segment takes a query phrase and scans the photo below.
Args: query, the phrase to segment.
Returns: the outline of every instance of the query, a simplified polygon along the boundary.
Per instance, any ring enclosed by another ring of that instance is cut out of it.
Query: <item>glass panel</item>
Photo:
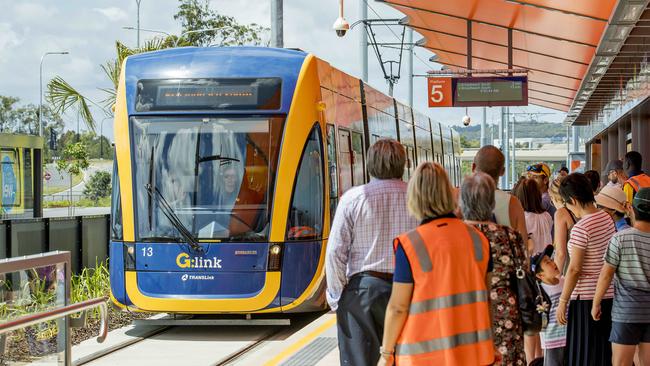
[[[111,218],[111,238],[115,240],[122,240],[123,238],[122,216],[121,197],[120,191],[119,176],[117,164],[117,160],[115,157],[113,165],[112,186]],[[116,157],[115,152],[113,152],[113,156]]]
[[[327,140],[328,162],[328,169],[330,181],[330,212],[331,218],[333,221],[334,214],[337,206],[338,196],[338,174],[337,170],[336,137],[335,126],[327,124]]]
[[[287,230],[287,240],[317,239],[321,238],[322,231],[324,183],[322,171],[323,167],[322,148],[319,126],[315,126],[307,141],[301,160],[300,166],[295,183],[289,218],[289,222]]]
[[[181,241],[179,231],[169,218],[177,215],[178,221],[198,239],[222,239],[230,241],[263,241],[268,239],[269,225],[269,206],[280,143],[283,119],[277,118],[204,118],[190,116],[174,118],[133,118],[133,150],[136,200],[137,236],[140,240],[164,240]]]
[[[340,182],[341,194],[343,193],[352,186],[352,152],[350,146],[350,132],[348,131],[339,129],[339,150],[340,158],[339,162],[340,172]]]
[[[354,158],[353,159],[353,184],[356,186],[361,185],[365,183],[365,171],[364,164],[363,143],[363,139],[361,134],[353,131],[351,135],[352,139],[351,144]]]
[[[47,266],[7,273],[0,273],[0,322],[6,322],[10,320],[60,307],[65,305],[65,264],[56,264]],[[65,326],[64,318],[41,323],[7,334],[5,338],[0,337],[0,350],[4,342],[3,361],[9,364],[19,364],[36,363],[44,365],[63,365],[66,341]]]

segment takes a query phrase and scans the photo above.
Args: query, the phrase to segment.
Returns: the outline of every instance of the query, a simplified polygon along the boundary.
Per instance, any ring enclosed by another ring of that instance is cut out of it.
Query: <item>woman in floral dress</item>
[[[523,331],[517,298],[512,289],[510,278],[514,275],[516,269],[515,262],[515,254],[520,262],[525,264],[524,243],[520,234],[511,228],[490,222],[495,203],[494,199],[495,183],[491,177],[483,173],[476,173],[466,177],[461,187],[460,204],[466,223],[476,226],[490,242],[492,261],[492,272],[489,278],[493,336],[497,357],[495,365],[511,366],[526,365]]]

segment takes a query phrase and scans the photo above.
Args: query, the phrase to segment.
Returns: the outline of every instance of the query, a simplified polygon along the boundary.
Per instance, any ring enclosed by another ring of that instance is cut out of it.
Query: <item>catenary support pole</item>
[[[363,23],[362,28],[359,32],[359,45],[360,59],[362,80],[366,83],[368,82],[368,52],[367,31],[367,27],[365,23]],[[359,20],[366,20],[368,17],[368,8],[366,0],[359,0]]]
[[[505,144],[504,129],[505,111],[505,107],[501,107],[501,117],[499,120],[499,131],[498,135],[499,141],[499,147],[502,152],[505,152],[506,150]],[[501,177],[500,181],[500,185],[501,189],[505,189],[506,185],[505,178]]]
[[[407,43],[409,48],[408,75],[408,105],[413,109],[413,78],[414,80],[413,73],[414,56],[413,35],[413,29],[409,27],[407,30]]]
[[[481,123],[480,140],[480,145],[481,147],[485,146],[489,144],[488,141],[486,133],[487,119],[486,107],[483,107],[482,110],[483,114]]]
[[[515,120],[514,115],[512,119],[512,124],[510,130],[510,134],[512,137],[512,160],[510,163],[510,179],[512,179],[512,184],[517,183],[517,174],[516,176],[517,168],[517,140],[515,137]],[[508,122],[510,119],[510,115],[508,115]],[[510,112],[510,108],[508,108],[508,112]]]
[[[271,47],[282,48],[284,47],[283,42],[283,0],[271,0]]]

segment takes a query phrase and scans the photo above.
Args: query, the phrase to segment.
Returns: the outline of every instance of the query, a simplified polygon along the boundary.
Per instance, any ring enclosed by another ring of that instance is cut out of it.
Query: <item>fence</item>
[[[17,258],[0,260],[0,299],[3,303],[5,316],[0,319],[0,364],[4,364],[10,347],[23,348],[18,354],[20,364],[30,358],[33,363],[70,366],[72,362],[71,347],[71,327],[73,323],[70,315],[99,307],[100,317],[100,333],[96,341],[103,342],[107,335],[108,325],[106,297],[97,298],[70,305],[71,287],[71,256],[69,252],[56,251]],[[15,330],[24,330],[24,335],[18,341],[8,342],[8,335]],[[17,357],[16,352],[7,358]]]
[[[96,263],[106,260],[108,256],[108,244],[110,236],[110,215],[96,215],[94,216],[83,216],[27,219],[5,220],[0,222],[0,259],[43,253],[51,251],[69,251],[71,255],[71,265],[73,273],[78,273],[82,268],[94,267]]]
[[[74,193],[71,195],[68,193],[57,193],[59,194],[45,195],[43,197],[43,202],[51,202],[66,201],[70,201],[70,199],[73,203],[78,202],[86,197],[85,195],[78,193]]]

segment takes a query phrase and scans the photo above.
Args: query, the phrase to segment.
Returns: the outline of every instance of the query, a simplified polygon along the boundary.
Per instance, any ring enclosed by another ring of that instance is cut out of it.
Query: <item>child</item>
[[[546,328],[540,333],[541,337],[542,348],[544,351],[544,366],[564,366],[566,338],[566,326],[560,325],[557,321],[555,313],[559,303],[559,298],[563,289],[564,278],[560,276],[560,272],[555,263],[551,258],[555,248],[551,245],[548,245],[543,252],[537,253],[531,257],[531,271],[541,283],[543,290],[547,293],[550,298],[552,303]]]

